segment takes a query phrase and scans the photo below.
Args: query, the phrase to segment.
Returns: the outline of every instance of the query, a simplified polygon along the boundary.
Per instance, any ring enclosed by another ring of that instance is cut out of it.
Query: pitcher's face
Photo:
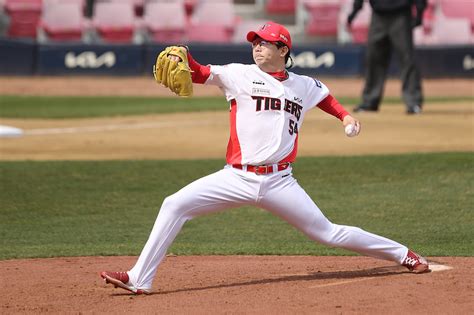
[[[252,42],[252,50],[253,58],[256,64],[263,70],[267,69],[271,69],[279,66],[283,63],[283,69],[284,67],[284,60],[286,52],[288,51],[286,46],[279,47],[276,42],[271,42],[263,40],[259,38]]]

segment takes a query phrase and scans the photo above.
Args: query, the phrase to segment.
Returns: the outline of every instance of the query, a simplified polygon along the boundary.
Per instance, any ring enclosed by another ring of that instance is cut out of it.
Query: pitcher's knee
[[[161,213],[178,217],[185,215],[186,215],[186,211],[189,206],[185,203],[175,194],[174,194],[165,198],[163,202],[161,207],[160,212]]]
[[[345,232],[344,231],[343,226],[331,223],[330,223],[325,226],[324,230],[319,228],[319,229],[315,227],[311,229],[307,233],[311,239],[325,245],[332,247],[337,247],[344,239]]]

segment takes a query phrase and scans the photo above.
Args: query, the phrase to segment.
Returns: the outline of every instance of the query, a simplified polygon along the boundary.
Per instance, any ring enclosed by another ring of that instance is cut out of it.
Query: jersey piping
[[[241,148],[240,143],[238,138],[236,122],[237,114],[237,103],[235,99],[231,99],[230,120],[230,136],[227,148],[226,158],[227,164],[241,164],[242,159]]]

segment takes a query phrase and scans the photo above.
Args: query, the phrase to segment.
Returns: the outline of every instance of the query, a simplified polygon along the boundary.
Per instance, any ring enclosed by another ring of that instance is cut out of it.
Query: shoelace
[[[407,257],[405,260],[404,264],[407,265],[411,266],[415,266],[419,261],[417,258]]]

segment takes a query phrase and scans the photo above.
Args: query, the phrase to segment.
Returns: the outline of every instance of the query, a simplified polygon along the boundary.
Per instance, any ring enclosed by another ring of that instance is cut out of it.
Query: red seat
[[[456,45],[460,44],[463,45],[467,45],[472,44],[471,25],[471,21],[467,18],[451,18],[440,16],[436,19],[436,23],[433,28],[432,34],[433,38],[433,43],[443,45]]]
[[[95,2],[96,4],[100,2],[108,2],[127,3],[132,4],[134,11],[135,16],[142,16],[143,14],[145,2],[145,0],[95,0]],[[147,2],[154,1],[156,0],[147,0]],[[59,0],[62,1],[64,0]],[[70,1],[72,0],[67,0]]]
[[[24,0],[20,1],[16,0],[5,0],[5,12],[9,15],[10,19],[10,25],[7,34],[11,37],[25,37],[36,38],[37,30],[37,26],[39,22],[40,17],[42,8],[42,4],[41,0]]]
[[[235,14],[234,5],[232,1],[217,0],[209,1],[210,0],[199,3],[195,8],[195,10],[191,17],[191,24],[187,31],[187,35],[188,41],[200,42],[201,41],[210,43],[215,42],[222,43],[231,41],[235,25],[237,24],[239,19]]]
[[[472,30],[474,33],[474,0],[440,0],[440,4],[441,10],[444,16],[448,18],[462,18],[470,20]]]
[[[186,13],[184,3],[179,1],[175,2],[149,2],[145,5],[144,12],[144,25],[151,39],[156,42],[171,43],[179,43],[183,41],[183,38],[186,31]]]
[[[266,12],[272,14],[294,14],[295,12],[296,4],[296,0],[268,0],[266,3],[265,8]]]
[[[86,0],[42,0],[43,10],[46,6],[51,5],[62,3],[60,4],[69,3],[79,4],[83,10],[86,6]]]
[[[341,8],[341,4],[339,0],[305,0],[304,5],[309,15],[309,21],[306,26],[306,33],[310,35],[319,36],[337,36],[338,30],[338,22],[339,12]]]
[[[213,24],[203,24],[201,23],[190,28],[187,32],[187,41],[190,42],[215,43],[227,43],[231,42],[231,36],[225,27],[217,27]]]
[[[93,19],[92,20],[92,24],[103,41],[113,43],[130,43],[133,39],[135,28],[135,20],[133,4],[132,3],[112,2],[98,2],[95,6]]]
[[[84,26],[83,10],[82,3],[69,1],[71,2],[59,2],[54,4],[52,3],[44,7],[42,16],[40,26],[43,29],[49,40],[58,41],[74,41],[81,40],[83,32]]]
[[[253,20],[245,20],[238,23],[234,29],[234,31],[232,41],[234,43],[245,43],[249,44],[247,40],[246,36],[249,31],[254,31],[259,29],[268,21],[266,20],[261,20],[255,19]]]

